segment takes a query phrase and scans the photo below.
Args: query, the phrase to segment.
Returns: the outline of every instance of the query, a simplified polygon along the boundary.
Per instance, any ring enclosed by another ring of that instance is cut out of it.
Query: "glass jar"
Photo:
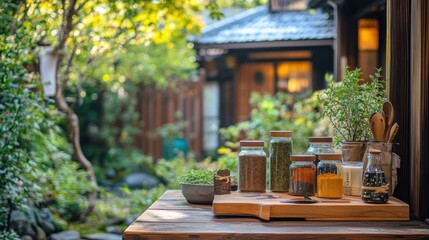
[[[341,174],[343,178],[343,193],[344,195],[355,196],[361,196],[362,180],[363,165],[362,162],[343,162],[342,165],[342,172]]]
[[[332,137],[309,137],[308,140],[310,146],[309,147],[306,153],[308,154],[312,154],[317,155],[321,153],[334,153],[334,151],[331,145],[332,145]]]
[[[291,159],[290,170],[290,180],[289,195],[297,195],[302,196],[306,195],[310,196],[315,195],[315,185],[316,167],[314,163],[315,159],[315,155],[292,155],[290,159]]]
[[[362,201],[369,203],[387,203],[389,196],[389,186],[386,181],[385,174],[381,166],[381,151],[377,149],[370,149],[368,156],[368,164],[365,171],[363,180],[362,193]]]
[[[323,198],[342,198],[343,192],[343,180],[341,176],[341,163],[342,155],[340,154],[330,153],[332,154],[319,154],[319,159],[320,161],[317,166],[317,196]]]
[[[271,131],[270,134],[271,139],[270,144],[270,157],[269,168],[270,190],[276,192],[287,192],[289,189],[289,174],[290,158],[292,151],[292,131]]]
[[[238,161],[239,169],[239,184],[238,188],[240,192],[265,192],[266,188],[266,169],[267,157],[263,149],[264,145],[264,141],[256,140],[242,140],[240,142],[241,150],[239,154],[239,163]]]

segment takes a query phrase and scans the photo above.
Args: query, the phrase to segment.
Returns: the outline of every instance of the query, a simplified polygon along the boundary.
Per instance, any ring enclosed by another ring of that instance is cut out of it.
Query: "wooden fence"
[[[164,90],[159,90],[144,88],[143,87],[139,95],[140,119],[143,123],[142,133],[138,138],[136,142],[138,146],[145,155],[153,156],[155,160],[163,157],[163,140],[158,133],[158,128],[167,123],[175,123],[177,120],[175,116],[177,111],[181,111],[183,117],[182,121],[187,121],[188,125],[184,131],[184,137],[188,141],[190,150],[198,156],[202,153],[203,139],[203,121],[202,123],[203,90],[204,78],[202,70],[197,80],[184,81],[173,84]]]

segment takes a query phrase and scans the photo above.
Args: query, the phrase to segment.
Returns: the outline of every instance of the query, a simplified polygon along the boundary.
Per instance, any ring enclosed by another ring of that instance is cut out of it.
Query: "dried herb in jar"
[[[239,190],[242,192],[265,192],[266,186],[266,157],[259,155],[244,155],[239,157]]]
[[[292,153],[292,138],[291,140],[292,132],[290,131],[271,131],[270,134],[271,138],[270,145],[270,183],[272,191],[283,192],[287,192],[289,189],[289,167],[291,162],[290,157]]]

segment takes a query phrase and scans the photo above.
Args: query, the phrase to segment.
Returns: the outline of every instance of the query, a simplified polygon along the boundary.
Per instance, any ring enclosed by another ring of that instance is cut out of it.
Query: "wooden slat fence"
[[[198,156],[202,154],[203,138],[202,131],[203,124],[202,119],[203,93],[204,75],[201,70],[197,81],[192,80],[177,82],[164,90],[157,90],[153,88],[148,88],[142,87],[139,98],[140,120],[143,123],[141,135],[137,139],[136,144],[142,151],[146,155],[152,156],[156,160],[163,157],[163,140],[159,135],[157,131],[161,126],[167,123],[172,123],[176,122],[175,113],[180,110],[183,116],[183,120],[188,122],[188,127],[184,130],[184,135],[188,142],[190,150]]]

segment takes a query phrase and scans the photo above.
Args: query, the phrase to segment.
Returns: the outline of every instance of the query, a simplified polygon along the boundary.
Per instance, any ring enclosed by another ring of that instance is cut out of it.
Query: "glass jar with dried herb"
[[[370,149],[368,157],[368,164],[365,171],[363,180],[362,193],[362,201],[369,203],[387,203],[389,196],[389,185],[386,180],[384,171],[381,166],[381,151],[377,149]]]
[[[316,167],[314,163],[315,159],[315,155],[291,155],[290,176],[290,182],[289,195],[297,195],[302,196],[306,195],[310,196],[315,195],[315,185]]]
[[[270,144],[270,157],[269,168],[270,190],[276,192],[287,192],[289,189],[289,175],[290,157],[292,153],[292,131],[271,131],[270,134],[271,139]]]
[[[341,163],[342,155],[340,154],[330,153],[332,154],[319,154],[319,159],[320,161],[317,166],[317,196],[323,198],[342,198],[343,192],[343,180],[341,176]]]
[[[264,145],[264,141],[256,140],[242,140],[240,142],[241,150],[239,154],[239,163],[238,161],[239,169],[239,183],[238,188],[240,192],[265,192],[266,188],[266,171],[267,157],[263,149]]]

